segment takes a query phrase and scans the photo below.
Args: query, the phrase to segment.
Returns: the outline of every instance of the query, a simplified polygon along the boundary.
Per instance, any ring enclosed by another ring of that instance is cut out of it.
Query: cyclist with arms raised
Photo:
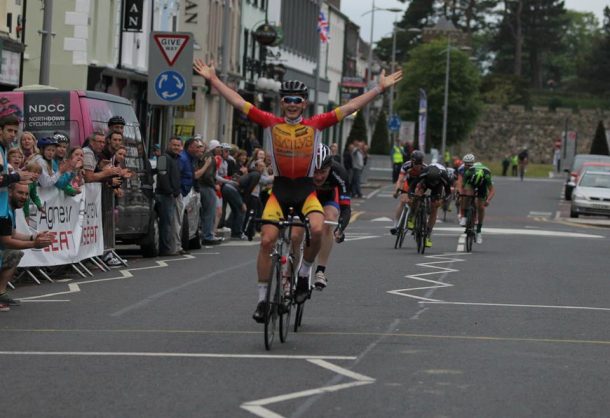
[[[194,70],[203,77],[235,108],[241,111],[251,120],[264,128],[264,146],[271,159],[275,177],[271,194],[263,211],[262,218],[266,220],[279,220],[285,217],[288,208],[293,207],[299,215],[305,216],[309,219],[311,234],[310,246],[305,249],[302,263],[298,273],[297,290],[296,298],[302,300],[308,291],[310,270],[320,248],[324,221],[324,210],[316,196],[313,175],[315,167],[314,163],[321,130],[340,122],[344,117],[363,107],[388,88],[394,85],[402,79],[402,70],[387,76],[382,72],[378,86],[359,96],[332,111],[306,119],[302,116],[308,105],[308,88],[304,83],[295,80],[285,81],[281,84],[280,95],[281,117],[262,111],[243,99],[239,94],[221,81],[216,74],[214,67],[198,59],[194,63]],[[257,261],[258,287],[258,303],[252,319],[260,323],[264,322],[267,309],[264,301],[272,266],[271,254],[280,231],[273,225],[266,224],[261,227],[261,244]]]
[[[323,204],[325,223],[323,230],[321,247],[318,256],[318,263],[316,269],[314,286],[320,291],[328,285],[325,271],[334,242],[340,243],[344,241],[344,232],[349,223],[351,215],[348,175],[342,165],[333,160],[330,148],[323,144],[319,144],[315,161],[314,182],[318,199]]]
[[[466,154],[463,159],[463,165],[458,170],[458,180],[457,185],[461,198],[460,210],[461,212],[460,225],[465,227],[466,221],[464,214],[464,209],[469,202],[465,199],[471,198],[476,198],[477,216],[477,222],[475,239],[477,244],[482,244],[483,240],[481,231],[485,215],[485,208],[489,205],[495,194],[495,190],[492,179],[491,171],[481,163],[475,163],[475,156],[472,154]],[[475,197],[475,188],[477,193]]]
[[[411,199],[407,192],[409,191],[409,182],[418,177],[426,166],[423,162],[424,154],[422,151],[416,150],[411,153],[411,158],[401,167],[398,179],[395,185],[394,198],[398,198],[402,190],[403,194],[400,197],[400,201],[397,206],[394,221],[394,227],[390,229],[390,234],[395,235],[396,234],[399,220],[404,203],[409,204]],[[407,222],[407,229],[413,229],[413,222],[412,217],[413,211],[410,211],[410,215]]]

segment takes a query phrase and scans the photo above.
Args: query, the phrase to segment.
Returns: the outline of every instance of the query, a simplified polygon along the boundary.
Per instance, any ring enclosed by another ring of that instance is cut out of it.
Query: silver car
[[[571,218],[576,218],[581,214],[604,216],[610,216],[610,173],[606,172],[587,170],[580,178],[572,194],[570,214]]]

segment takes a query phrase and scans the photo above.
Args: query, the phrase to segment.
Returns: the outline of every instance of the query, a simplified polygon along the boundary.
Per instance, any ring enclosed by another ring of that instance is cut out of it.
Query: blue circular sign
[[[185,80],[181,74],[175,71],[168,70],[161,73],[155,78],[155,84],[154,86],[156,94],[163,100],[171,102],[179,99],[184,95],[186,88],[186,84]]]

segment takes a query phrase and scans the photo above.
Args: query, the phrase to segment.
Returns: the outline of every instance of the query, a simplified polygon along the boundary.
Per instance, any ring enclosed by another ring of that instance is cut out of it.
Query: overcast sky
[[[354,22],[360,26],[361,37],[366,41],[370,41],[371,13],[361,16],[372,9],[373,0],[341,0],[341,11],[349,17]],[[374,18],[375,18],[373,38],[375,42],[381,38],[391,34],[393,20],[402,16],[403,12],[399,13],[395,13],[376,10]],[[593,12],[601,22],[603,15],[603,8],[610,4],[609,0],[564,0],[567,9]],[[375,0],[375,8],[399,8],[406,11],[407,4],[394,0]]]

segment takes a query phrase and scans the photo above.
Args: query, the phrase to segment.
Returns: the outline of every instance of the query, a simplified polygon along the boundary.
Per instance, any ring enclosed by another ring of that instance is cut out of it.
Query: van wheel
[[[579,217],[579,213],[573,210],[570,210],[570,217],[573,218],[577,218]]]
[[[202,247],[200,234],[199,229],[198,229],[194,238],[189,241],[189,248],[192,249],[201,249]]]
[[[149,228],[147,236],[145,237],[141,246],[142,256],[148,258],[157,257],[159,252],[159,227],[155,212],[153,212],[153,218],[151,219]]]
[[[189,224],[187,215],[186,210],[183,215],[183,219],[181,229],[181,245],[183,250],[187,251],[190,249],[189,236]]]

